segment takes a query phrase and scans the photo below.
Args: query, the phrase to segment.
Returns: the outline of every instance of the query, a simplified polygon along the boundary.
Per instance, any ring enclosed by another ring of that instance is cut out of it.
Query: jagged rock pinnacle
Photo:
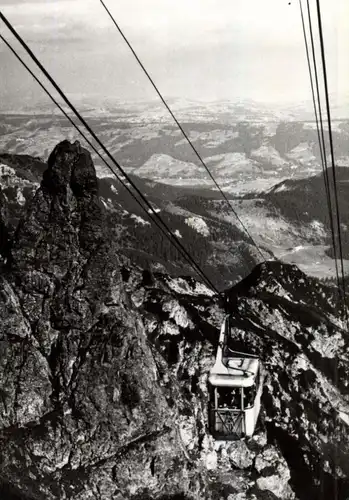
[[[97,195],[98,188],[96,172],[89,152],[80,145],[79,141],[75,141],[73,144],[66,140],[64,140],[55,147],[48,160],[48,169],[44,172],[42,184],[42,188],[53,194],[57,194],[64,190],[69,186],[76,197],[88,197]]]
[[[80,146],[78,140],[73,144],[66,140],[56,146],[48,159],[48,168],[44,173],[41,185],[29,205],[25,216],[18,228],[11,252],[11,259],[12,267],[48,270],[60,276],[66,273],[70,262],[75,260],[81,252],[93,252],[103,239],[103,216],[98,197],[98,188],[96,172],[89,152]]]

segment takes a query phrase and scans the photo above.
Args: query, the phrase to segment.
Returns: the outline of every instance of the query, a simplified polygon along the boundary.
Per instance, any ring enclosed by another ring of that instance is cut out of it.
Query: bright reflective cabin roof
[[[234,387],[248,387],[253,385],[258,371],[259,364],[259,360],[255,358],[243,357],[227,357],[222,360],[217,359],[209,374],[209,381],[213,386]]]

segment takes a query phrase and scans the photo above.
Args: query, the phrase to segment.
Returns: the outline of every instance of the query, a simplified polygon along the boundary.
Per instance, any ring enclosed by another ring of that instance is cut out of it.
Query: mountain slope
[[[241,193],[248,183],[248,190],[260,191],[271,186],[286,177],[304,178],[322,171],[316,128],[314,121],[294,121],[291,117],[270,113],[266,109],[247,103],[236,103],[222,102],[203,105],[188,103],[188,109],[181,105],[180,123],[205,162],[211,162],[220,183],[230,192]],[[160,181],[169,184],[207,186],[213,186],[190,146],[174,123],[163,116],[164,112],[158,104],[132,105],[110,103],[104,110],[81,104],[85,116],[98,136],[108,149],[129,172],[143,169],[143,174],[158,177],[159,171],[155,168],[159,160],[164,174]],[[69,122],[58,114],[36,109],[32,112],[1,114],[0,150],[14,154],[25,154],[47,158],[55,144],[67,137],[81,139]],[[336,161],[341,165],[348,165],[348,119],[333,123],[333,135]],[[195,172],[195,176],[167,174],[166,165],[170,164],[179,166],[182,172],[189,171]],[[109,172],[98,156],[93,156],[99,176],[109,176]],[[326,142],[329,135],[325,132]]]
[[[331,244],[331,227],[327,205],[325,188],[324,175],[323,174],[300,180],[287,180],[275,186],[261,197],[271,206],[277,207],[282,215],[298,224],[312,222],[316,222],[322,224],[328,233],[328,244]],[[348,201],[349,187],[349,172],[347,167],[336,167],[337,190],[344,258],[348,258],[349,254],[349,243],[348,222],[349,205]],[[331,168],[328,168],[328,175],[330,186],[330,193],[333,212],[335,208],[335,197],[333,187],[333,173]],[[334,217],[335,228],[337,222]]]
[[[335,276],[335,264],[333,258],[331,232],[325,200],[325,190],[322,174],[304,179],[286,179],[258,195],[249,193],[243,197],[230,196],[231,204],[267,258],[276,257],[286,262],[298,264],[307,274],[332,280]],[[130,174],[133,181],[145,195],[154,208],[173,230],[220,289],[230,286],[248,274],[261,257],[239,224],[234,214],[212,189],[198,187],[194,188],[167,185]],[[192,271],[164,237],[159,236],[158,228],[149,225],[149,217],[130,196],[115,178],[105,177],[99,179],[99,197],[108,215],[107,220],[111,238],[116,238],[120,249],[137,261],[139,265],[180,274],[184,272],[192,275]],[[9,154],[0,156],[0,161],[3,165],[0,181],[4,197],[1,202],[9,220],[9,230],[12,235],[25,206],[25,200],[31,198],[40,182],[40,176],[46,164],[38,159]],[[338,188],[344,257],[347,258],[349,245],[346,215],[348,211],[347,201],[348,169],[337,167]],[[349,270],[349,258],[344,264],[345,271]],[[205,234],[196,229],[206,226]],[[29,172],[25,171],[27,161]],[[246,186],[245,180],[241,185]]]
[[[263,398],[266,415],[266,425],[269,442],[278,442],[291,470],[291,482],[300,499],[337,498],[345,499],[349,485],[348,457],[349,453],[348,429],[349,421],[349,358],[348,354],[349,340],[347,325],[338,306],[338,297],[334,288],[325,287],[316,280],[305,276],[297,267],[274,262],[258,265],[251,274],[228,293],[229,308],[232,312],[232,331],[231,348],[247,350],[260,355],[269,373]]]
[[[205,211],[203,205],[206,198],[217,197],[212,190],[178,188],[140,178],[131,174],[132,180],[144,194],[155,210],[178,236],[183,244],[215,284],[221,288],[230,285],[243,277],[251,266],[258,261],[258,257],[247,236],[232,223],[223,221]],[[195,275],[193,270],[168,240],[151,221],[148,214],[150,209],[143,210],[116,178],[105,177],[98,180],[101,209],[105,214],[105,222],[109,230],[109,239],[116,241],[120,252],[133,258],[139,265],[157,269],[167,270],[173,274],[184,274]],[[25,211],[26,204],[33,198],[35,191],[40,184],[42,171],[46,168],[46,164],[37,159],[19,155],[0,155],[3,174],[0,178],[0,187],[2,194],[0,202],[3,207],[4,230],[13,235],[19,219]]]
[[[260,355],[268,373],[263,396],[263,408],[254,438],[222,443],[214,442],[207,430],[207,373],[214,360],[221,322],[224,316],[221,300],[192,278],[177,278],[140,269],[121,253],[116,243],[110,240],[106,220],[108,213],[101,202],[95,170],[89,154],[79,144],[66,142],[58,145],[50,156],[41,184],[28,204],[7,248],[6,261],[1,263],[0,300],[0,493],[13,495],[11,500],[116,500],[165,499],[314,500],[322,497],[345,500],[348,489],[348,337],[337,310],[335,291],[306,276],[298,268],[277,262],[267,262],[256,267],[248,277],[226,293],[232,328],[231,347]]]

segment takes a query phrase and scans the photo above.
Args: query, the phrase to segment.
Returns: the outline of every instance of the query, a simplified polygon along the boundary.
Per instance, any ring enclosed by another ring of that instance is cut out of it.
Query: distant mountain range
[[[230,199],[233,207],[267,258],[275,256],[289,263],[297,263],[304,271],[319,277],[333,277],[335,268],[331,253],[330,229],[325,200],[316,127],[313,121],[297,121],[294,116],[271,111],[269,107],[248,101],[204,103],[170,98],[169,104],[174,110],[190,139],[219,184]],[[178,235],[221,287],[231,285],[248,273],[251,263],[257,263],[260,256],[233,213],[223,201],[204,168],[179,130],[166,118],[160,103],[118,103],[109,99],[97,108],[85,101],[81,108],[89,123],[110,151]],[[55,145],[63,139],[81,139],[66,119],[44,106],[28,114],[28,110],[1,115],[0,136],[0,181],[11,221],[9,232],[13,230],[28,198],[33,195],[40,181],[47,157]],[[125,252],[130,253],[143,265],[147,262],[175,273],[189,270],[166,242],[159,239],[157,229],[150,226],[147,216],[129,196],[106,166],[97,156],[92,154],[100,180],[100,200],[109,215],[111,232],[119,237]],[[340,169],[340,200],[346,257],[349,243],[347,236],[347,168],[349,161],[349,119],[332,122],[336,163]]]
[[[167,103],[171,109],[181,120],[190,118],[190,121],[198,122],[203,121],[217,122],[246,121],[260,122],[267,121],[314,121],[314,116],[313,102],[311,100],[302,102],[268,103],[259,102],[251,99],[238,98],[234,99],[223,99],[211,101],[204,101],[178,97],[165,97]],[[140,100],[132,101],[126,101],[111,97],[102,98],[95,96],[72,94],[66,94],[75,105],[87,115],[98,116],[123,116],[136,121],[146,122],[153,119],[170,120],[169,114],[159,99],[144,101]],[[22,114],[60,114],[59,110],[49,101],[37,101],[28,105],[12,107],[2,103],[2,110],[7,113]],[[331,117],[335,120],[349,120],[349,95],[339,98],[330,95]]]
[[[317,132],[314,122],[278,121],[245,121],[233,112],[229,112],[229,120],[214,120],[203,115],[192,117],[189,109],[181,121],[184,129],[195,147],[217,180],[228,192],[235,193],[265,190],[285,178],[304,178],[321,171]],[[142,121],[142,109],[139,113],[118,109],[117,113],[104,116],[97,110],[86,111],[89,123],[104,144],[126,170],[140,177],[180,186],[203,186],[212,187],[212,182],[187,141],[173,123],[162,122],[156,118]],[[0,151],[15,154],[28,154],[46,159],[56,143],[65,138],[81,140],[79,135],[65,118],[36,112],[35,114],[5,114],[1,116],[0,137]],[[348,166],[349,162],[348,144],[349,140],[349,120],[335,123],[333,135],[337,165]],[[99,176],[109,176],[110,172],[102,161],[94,155]],[[137,115],[137,121],[132,120]]]

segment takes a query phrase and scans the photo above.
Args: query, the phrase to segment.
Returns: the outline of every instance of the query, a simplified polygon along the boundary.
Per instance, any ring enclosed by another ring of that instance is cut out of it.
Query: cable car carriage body
[[[228,315],[222,324],[215,363],[210,371],[208,380],[210,397],[209,408],[209,425],[211,434],[217,439],[222,439],[226,440],[239,438],[243,436],[252,436],[255,429],[260,409],[263,378],[262,366],[257,356],[247,354],[231,350],[227,344],[230,333],[229,320]]]

